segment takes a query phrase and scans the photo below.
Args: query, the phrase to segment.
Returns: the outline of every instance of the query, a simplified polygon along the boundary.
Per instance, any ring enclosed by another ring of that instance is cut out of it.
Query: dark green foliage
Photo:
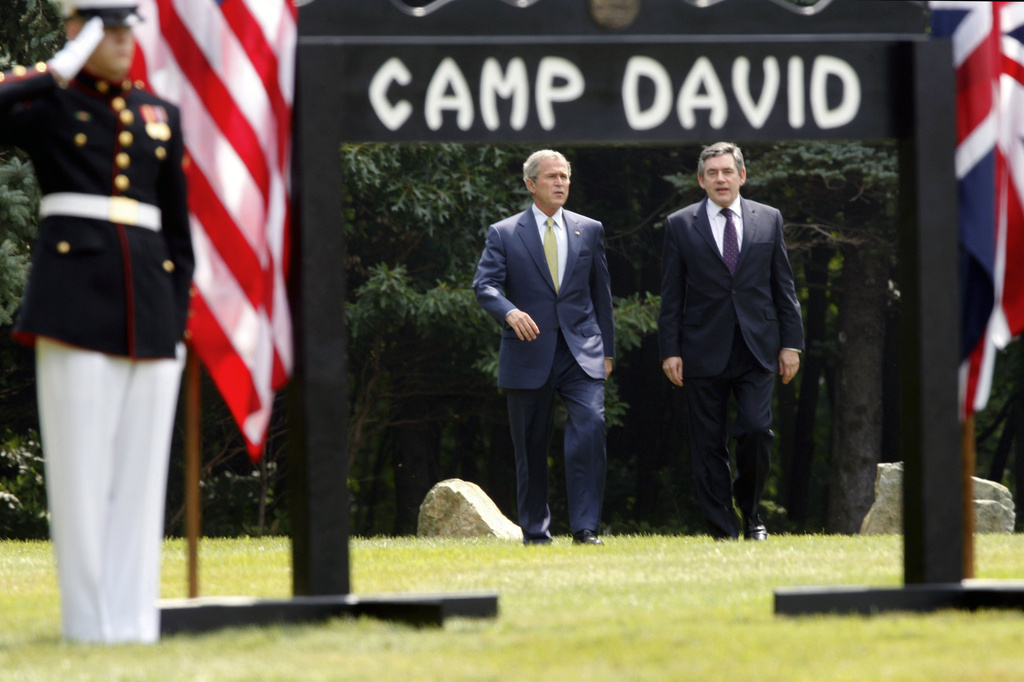
[[[1019,341],[1014,341],[1003,351],[997,353],[991,397],[986,409],[976,415],[976,476],[993,480],[1009,487],[1013,493],[1017,511],[1016,526],[1017,531],[1024,529],[1024,487],[1021,483],[1024,479],[1024,348]]]
[[[419,501],[445,470],[471,480],[481,468],[480,430],[502,419],[503,405],[493,384],[499,327],[477,305],[470,286],[488,224],[526,206],[528,192],[515,179],[525,156],[520,150],[497,147],[450,145],[351,145],[341,149],[348,204],[346,231],[348,238],[348,300],[351,418],[348,436],[355,533],[414,532]]]
[[[13,539],[33,539],[45,537],[48,529],[47,504],[45,496],[43,459],[41,455],[38,435],[32,431],[25,437],[15,435],[7,431],[0,446],[0,538]]]
[[[3,12],[0,12],[0,70],[6,69],[15,64],[31,64],[48,59],[57,51],[64,41],[63,25],[58,7],[48,0],[4,0]]]
[[[36,231],[39,196],[38,188],[31,173],[31,164],[23,160],[20,155],[11,153],[6,154],[0,153],[0,326],[11,324],[26,284],[30,263],[30,245]]]
[[[0,147],[0,326],[10,324],[27,279],[30,245],[36,230],[39,192],[31,172],[31,164],[13,149]],[[30,64],[50,58],[63,42],[64,38],[59,12],[55,5],[46,0],[7,0],[0,15],[0,71],[16,64]]]
[[[23,538],[45,537],[47,528],[45,491],[39,445],[31,352],[16,345],[8,334],[27,280],[32,240],[36,234],[39,192],[27,158],[14,148],[0,147],[0,427],[5,433],[0,453],[0,537]],[[5,0],[0,16],[0,71],[16,64],[30,64],[47,59],[59,48],[64,38],[58,8],[46,0]]]

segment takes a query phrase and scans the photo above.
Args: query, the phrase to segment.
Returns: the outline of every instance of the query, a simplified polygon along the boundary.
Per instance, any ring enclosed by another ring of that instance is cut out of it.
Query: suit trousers
[[[604,381],[588,376],[579,365],[559,331],[553,367],[547,382],[538,389],[506,389],[510,426],[515,452],[517,479],[518,517],[525,543],[550,540],[550,509],[548,503],[548,453],[552,430],[552,412],[555,394],[560,395],[567,410],[567,420],[564,438],[564,459],[570,527],[573,534],[582,530],[599,531],[607,470],[604,407]]]
[[[713,377],[687,377],[685,381],[689,419],[689,435],[690,451],[700,501],[710,535],[717,537],[738,537],[739,530],[733,502],[745,518],[757,519],[759,503],[770,469],[770,449],[773,441],[771,403],[775,374],[765,369],[755,358],[743,340],[740,330],[736,327],[729,360],[724,374]],[[736,410],[731,433],[736,442],[736,478],[731,481],[728,420],[729,394],[735,396]]]
[[[41,337],[36,344],[37,383],[51,532],[56,558],[62,608],[62,629],[66,639],[91,642],[153,642],[159,638],[160,628],[158,603],[168,460],[184,355],[182,345],[177,359],[136,360],[75,348]]]

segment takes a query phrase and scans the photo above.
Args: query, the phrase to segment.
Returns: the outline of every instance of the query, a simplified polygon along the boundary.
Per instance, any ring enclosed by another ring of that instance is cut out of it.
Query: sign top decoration
[[[594,36],[606,41],[619,36],[627,40],[639,36],[695,36],[712,37],[723,34],[719,27],[728,26],[731,35],[760,35],[782,40],[789,36],[880,37],[921,37],[925,33],[927,12],[924,2],[896,2],[889,0],[822,0],[811,6],[801,6],[782,0],[436,0],[418,8],[402,0],[298,0],[300,37],[319,38],[387,37],[392,40],[406,36],[420,38],[434,36],[494,38],[501,36],[569,37]],[[610,14],[614,13],[635,18],[621,26],[607,26],[595,20],[594,11]]]

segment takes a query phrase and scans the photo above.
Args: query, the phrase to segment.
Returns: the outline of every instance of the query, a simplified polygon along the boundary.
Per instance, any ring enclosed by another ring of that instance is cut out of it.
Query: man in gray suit
[[[739,197],[747,175],[741,150],[733,144],[720,142],[703,149],[698,164],[698,180],[708,197],[667,217],[663,263],[662,301],[659,319],[659,343],[664,373],[675,386],[685,386],[689,417],[689,443],[699,497],[710,534],[719,539],[739,537],[739,529],[733,503],[740,511],[744,536],[751,540],[765,540],[768,534],[757,510],[770,468],[770,449],[773,441],[771,403],[775,372],[788,384],[797,373],[804,342],[801,314],[782,230],[783,220],[777,209]],[[728,432],[728,404],[730,393],[736,400],[736,413],[730,434],[736,439],[736,478],[731,480]]]

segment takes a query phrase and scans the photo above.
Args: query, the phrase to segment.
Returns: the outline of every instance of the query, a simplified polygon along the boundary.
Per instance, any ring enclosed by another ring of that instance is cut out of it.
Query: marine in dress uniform
[[[29,281],[15,325],[15,339],[35,346],[41,432],[51,524],[61,593],[63,634],[69,639],[100,642],[153,641],[159,638],[160,554],[169,452],[184,352],[183,344],[193,263],[182,161],[184,150],[177,108],[141,89],[126,77],[134,45],[129,27],[139,20],[134,3],[123,0],[67,0],[64,4],[69,42],[50,62],[0,73],[0,143],[18,146],[31,156],[42,193],[40,224]]]

